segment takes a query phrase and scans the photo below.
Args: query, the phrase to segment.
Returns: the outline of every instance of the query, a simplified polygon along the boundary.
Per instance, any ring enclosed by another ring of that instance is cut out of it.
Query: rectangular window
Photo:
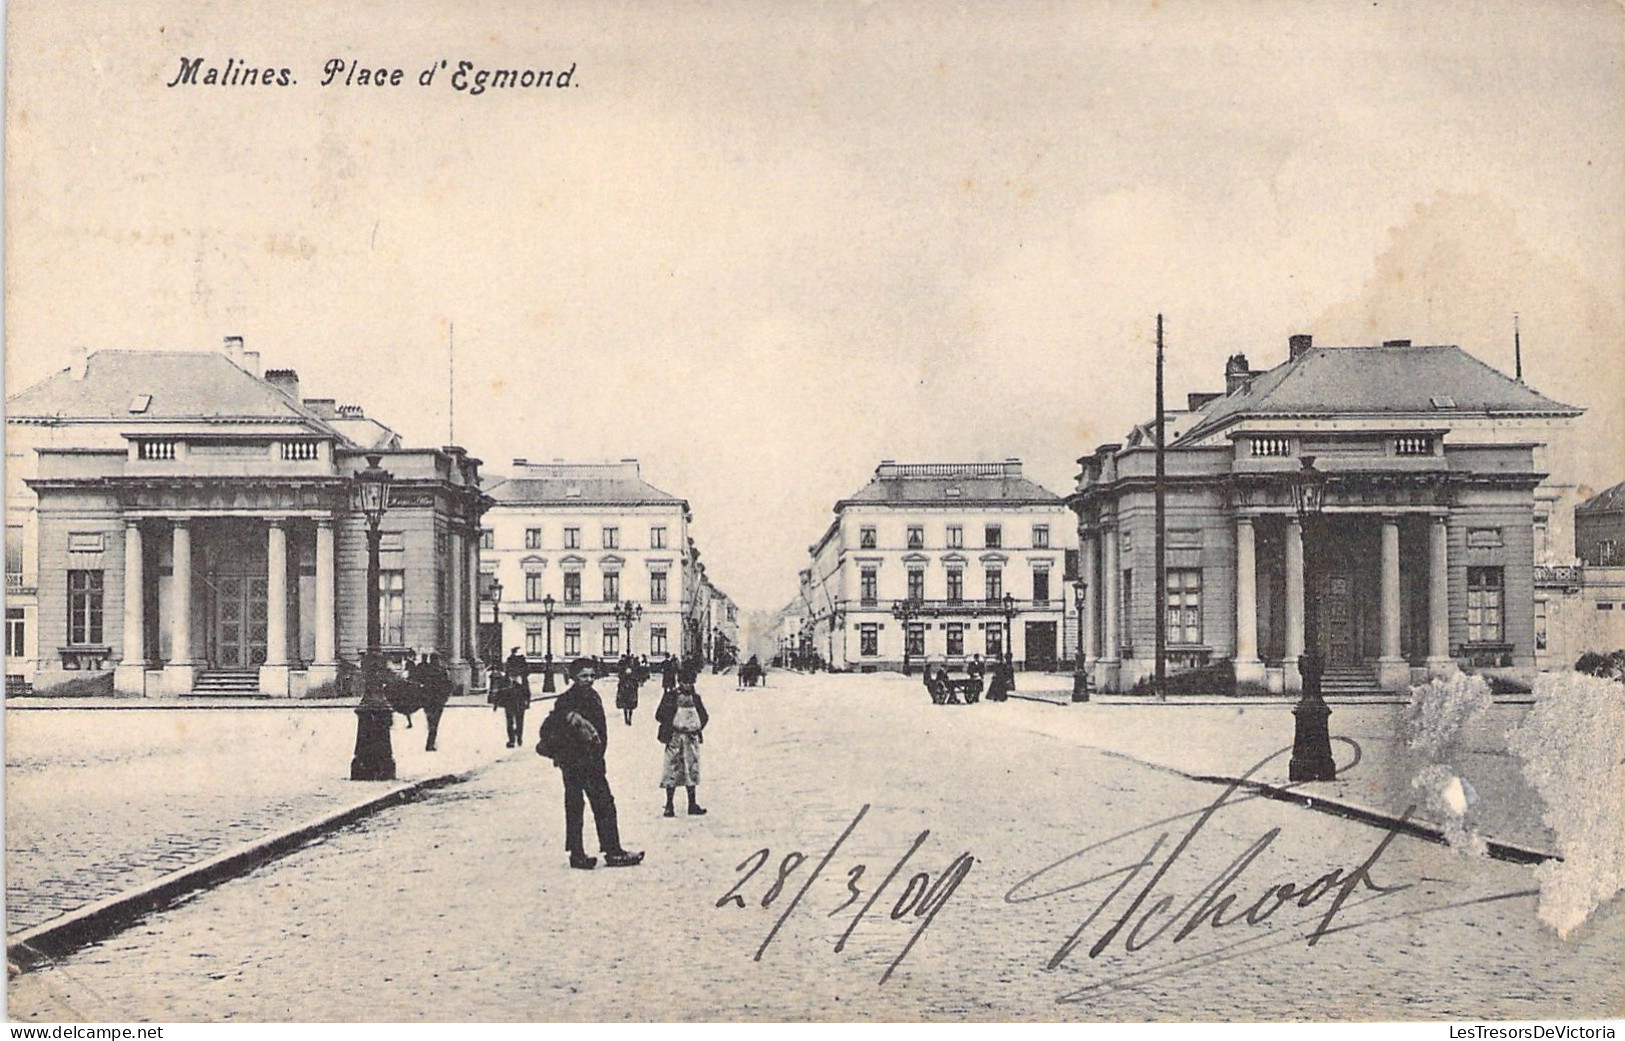
[[[668,644],[667,627],[663,625],[651,625],[650,630],[650,655],[664,655],[668,653]]]
[[[907,547],[910,549],[922,549],[924,546],[924,531],[923,526],[909,526],[907,530]]]
[[[1537,650],[1546,650],[1548,645],[1548,601],[1535,601],[1534,629],[1535,645]]]
[[[617,602],[619,598],[619,574],[615,572],[608,572],[603,575],[603,600],[607,602]]]
[[[1003,623],[989,623],[984,630],[985,655],[990,659],[1001,659],[1003,652]]]
[[[860,548],[867,549],[876,549],[877,541],[876,529],[871,526],[865,526],[860,529]]]
[[[524,544],[526,549],[538,549],[542,547],[542,529],[538,527],[530,527],[525,530],[525,540]]]
[[[925,653],[925,627],[923,623],[910,623],[906,634],[908,654],[913,657],[923,657]]]
[[[1468,567],[1468,643],[1498,643],[1503,641],[1503,608],[1504,604],[1503,573],[1501,567]]]
[[[563,532],[564,536],[564,548],[569,549],[579,549],[581,544],[579,527],[566,527]]]
[[[963,527],[960,525],[949,525],[947,528],[947,546],[954,549],[963,548]]]
[[[1035,604],[1044,604],[1048,602],[1050,597],[1049,586],[1049,570],[1034,570],[1032,577],[1032,586],[1033,590],[1032,599]]]
[[[963,599],[963,570],[953,569],[947,572],[947,599],[949,603],[960,603]]]
[[[6,648],[5,652],[7,657],[20,657],[24,655],[25,637],[25,613],[23,608],[6,608]]]
[[[667,590],[667,573],[662,571],[651,572],[650,579],[650,599],[652,603],[661,604],[666,603],[668,595]]]
[[[1034,525],[1032,529],[1032,544],[1033,548],[1041,549],[1049,548],[1049,529],[1048,525]]]
[[[527,657],[542,657],[546,654],[545,633],[543,627],[527,627],[525,651]]]
[[[860,625],[860,655],[868,657],[878,656],[878,625],[870,623]]]
[[[69,643],[75,645],[100,645],[103,641],[103,572],[99,570],[73,570],[68,572],[69,606]]]
[[[1167,637],[1170,644],[1200,644],[1202,640],[1201,610],[1202,574],[1201,569],[1167,569],[1166,607]]]
[[[483,550],[489,550],[494,549],[494,530],[486,528],[481,530],[480,535],[480,548]]]
[[[925,599],[925,573],[923,569],[909,569],[908,574],[908,599],[918,601]]]
[[[650,530],[650,547],[653,549],[663,549],[667,547],[667,529],[663,526],[652,526]]]
[[[878,580],[877,571],[873,569],[863,569],[860,573],[860,596],[864,605],[872,606],[878,601]]]
[[[604,526],[602,529],[602,548],[607,549],[614,549],[619,548],[619,534],[618,527],[614,526]]]
[[[1119,649],[1132,649],[1132,638],[1130,622],[1132,615],[1133,587],[1133,569],[1124,569],[1122,573],[1122,581],[1118,617]]]
[[[542,600],[544,593],[542,572],[532,572],[525,575],[525,601],[530,602],[538,602]]]
[[[573,604],[580,603],[582,598],[581,573],[577,571],[564,572],[563,579],[564,602]]]
[[[23,527],[19,525],[6,525],[5,555],[5,570],[8,575],[19,575],[23,572],[24,542]]]
[[[563,653],[566,657],[573,658],[580,656],[581,652],[581,627],[578,623],[564,626],[563,643]]]
[[[619,656],[620,652],[620,637],[621,633],[618,627],[606,624],[602,631],[602,654],[609,657]]]
[[[400,647],[406,644],[404,628],[404,570],[382,570],[380,574],[379,612],[380,622],[380,640],[384,646]]]
[[[985,572],[985,599],[990,602],[1001,599],[1003,594],[1002,579],[1002,570],[990,569]]]
[[[946,654],[950,656],[964,656],[964,625],[957,623],[949,623],[946,630]]]
[[[994,549],[1002,547],[1002,525],[994,524],[985,525],[984,536],[984,544],[985,548]]]

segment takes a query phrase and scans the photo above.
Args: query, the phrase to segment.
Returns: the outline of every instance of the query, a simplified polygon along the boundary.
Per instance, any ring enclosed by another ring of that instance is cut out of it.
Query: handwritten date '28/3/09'
[[[774,907],[792,887],[797,887],[753,957],[757,962],[870,809],[866,803],[816,865],[803,872],[809,856],[798,850],[785,854],[768,874],[761,871],[773,857],[770,847],[756,850],[735,868],[743,874],[715,904],[716,908],[746,908],[748,895],[754,901],[758,874],[767,885],[760,891],[759,906],[764,909]],[[915,923],[914,931],[878,981],[884,984],[917,943],[976,863],[976,857],[964,851],[936,876],[921,869],[910,875],[887,909],[883,903],[881,908],[891,921],[909,920]],[[829,918],[851,910],[852,918],[835,945],[836,954],[842,952],[860,923],[888,892],[932,833],[928,829],[921,831],[880,882],[871,889],[865,880],[868,864],[854,864],[845,872],[845,900],[824,914]]]

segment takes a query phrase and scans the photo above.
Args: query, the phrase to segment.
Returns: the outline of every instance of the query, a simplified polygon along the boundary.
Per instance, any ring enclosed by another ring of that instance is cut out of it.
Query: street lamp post
[[[381,521],[388,504],[392,475],[380,467],[381,455],[367,455],[368,466],[355,476],[351,489],[353,510],[365,516],[368,526],[367,614],[366,649],[361,662],[362,697],[356,708],[357,734],[351,769],[351,780],[393,780],[397,776],[390,735],[393,711],[384,694],[386,668],[381,651],[380,590],[380,563]]]
[[[1005,627],[1004,656],[1006,663],[1013,665],[1013,619],[1015,612],[1015,599],[1013,594],[1006,592],[1002,599],[1004,614],[1006,623]]]
[[[903,675],[907,676],[912,675],[911,658],[911,622],[916,613],[916,602],[910,599],[894,601],[892,608],[892,616],[899,620],[902,626],[904,642],[903,669]]]
[[[1293,711],[1295,726],[1293,749],[1288,776],[1293,781],[1328,781],[1334,778],[1336,770],[1330,747],[1328,720],[1331,713],[1322,696],[1321,685],[1323,666],[1318,647],[1318,620],[1311,580],[1313,570],[1304,563],[1305,632],[1304,652],[1298,660],[1303,692]],[[1314,456],[1306,455],[1302,457],[1302,468],[1294,477],[1293,487],[1303,542],[1309,542],[1309,525],[1323,510],[1326,474],[1314,468]]]
[[[503,591],[501,581],[493,576],[490,588],[490,597],[493,608],[493,626],[496,632],[495,649],[495,660],[500,662],[502,658],[502,648],[503,644],[501,628],[500,607]]]
[[[625,633],[624,648],[624,654],[632,655],[631,628],[635,621],[641,616],[642,610],[641,604],[634,601],[623,601],[618,604],[614,610],[614,615],[620,622]]]
[[[1074,665],[1072,702],[1089,702],[1089,681],[1085,656],[1084,637],[1086,590],[1085,582],[1080,580],[1074,586],[1075,599],[1079,623]]]
[[[556,689],[553,668],[552,627],[555,610],[556,600],[550,593],[543,597],[542,602],[546,628],[546,638],[544,668],[544,679],[542,689],[544,693],[554,693]]]

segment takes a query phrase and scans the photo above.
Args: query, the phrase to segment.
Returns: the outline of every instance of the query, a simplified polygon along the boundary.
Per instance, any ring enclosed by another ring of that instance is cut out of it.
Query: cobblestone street
[[[706,677],[701,686],[713,719],[703,747],[705,817],[663,819],[651,697],[627,729],[612,712],[609,763],[626,847],[649,851],[640,868],[573,872],[565,863],[559,774],[527,749],[504,753],[471,780],[386,811],[147,919],[101,944],[11,981],[9,1012],[23,1020],[829,1020],[1508,1019],[1620,1015],[1625,922],[1616,900],[1564,942],[1536,922],[1533,869],[1458,853],[1385,830],[1237,793],[1204,820],[1199,814],[1226,790],[1081,744],[1115,706],[1058,707],[1015,703],[933,708],[914,679],[775,675],[768,690],[734,691],[732,677]],[[1258,719],[1291,734],[1285,703]],[[1160,708],[1170,725],[1186,709]]]

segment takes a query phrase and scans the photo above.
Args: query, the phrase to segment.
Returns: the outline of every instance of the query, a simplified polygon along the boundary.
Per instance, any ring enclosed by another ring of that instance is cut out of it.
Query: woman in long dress
[[[675,817],[674,800],[676,788],[681,785],[686,788],[688,800],[688,815],[704,815],[707,811],[697,803],[696,788],[700,780],[699,746],[703,739],[702,732],[708,721],[708,714],[699,695],[692,682],[686,680],[665,694],[656,712],[656,719],[660,726],[658,737],[666,745],[660,784],[666,791],[665,817]]]

